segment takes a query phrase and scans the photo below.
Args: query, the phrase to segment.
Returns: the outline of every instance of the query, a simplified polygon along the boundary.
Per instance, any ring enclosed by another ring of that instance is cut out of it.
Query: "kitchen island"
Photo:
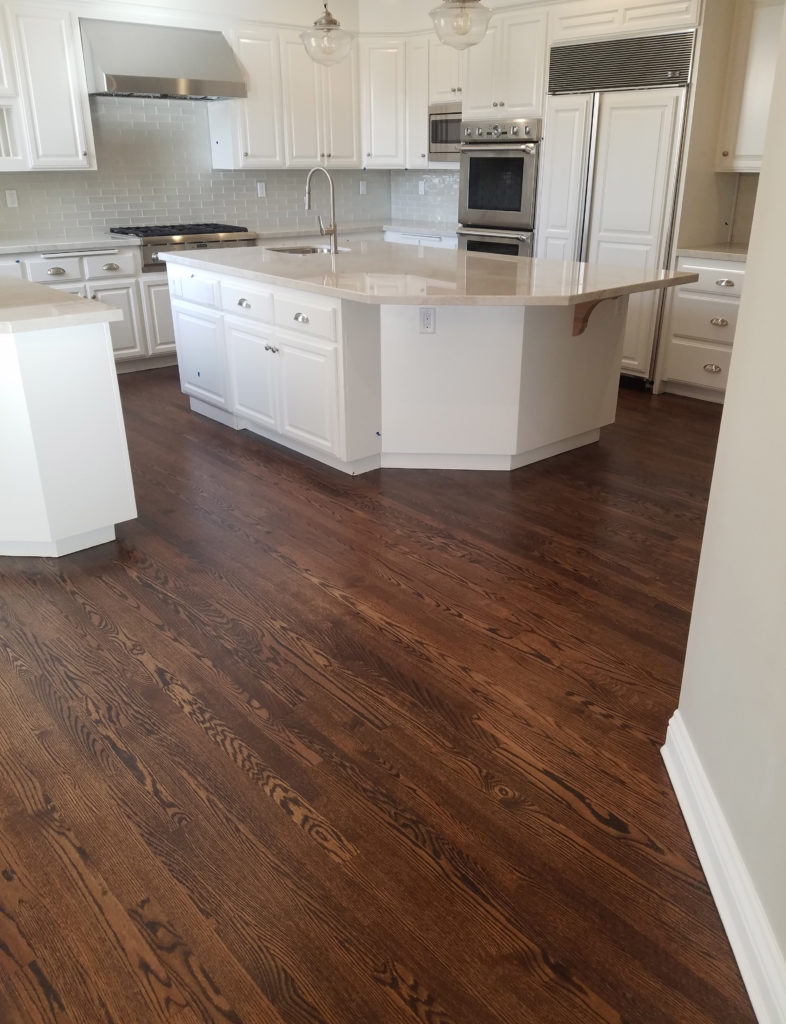
[[[248,429],[351,474],[382,467],[510,470],[597,440],[601,427],[614,421],[627,300],[631,293],[671,287],[695,279],[690,275],[659,270],[647,278],[635,269],[412,247],[379,242],[361,242],[340,253],[287,254],[261,248],[162,253],[168,268],[182,390],[189,395],[192,409],[237,429]]]
[[[123,315],[117,309],[42,285],[18,280],[0,280],[0,477],[3,489],[0,504],[0,555],[59,556],[113,540],[116,523],[137,515],[117,379],[108,324]]]

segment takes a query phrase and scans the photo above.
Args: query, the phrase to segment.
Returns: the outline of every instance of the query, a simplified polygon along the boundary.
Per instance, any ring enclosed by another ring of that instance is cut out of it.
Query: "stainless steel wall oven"
[[[540,119],[514,119],[500,122],[474,121],[462,122],[459,185],[459,244],[462,248],[516,255],[531,255],[534,226],[541,124]]]

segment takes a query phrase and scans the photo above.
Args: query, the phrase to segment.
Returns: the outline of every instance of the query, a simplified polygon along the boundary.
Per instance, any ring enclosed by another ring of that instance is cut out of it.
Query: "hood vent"
[[[242,70],[222,32],[89,19],[80,19],[80,24],[89,93],[101,95],[207,99],[246,97],[247,91]]]

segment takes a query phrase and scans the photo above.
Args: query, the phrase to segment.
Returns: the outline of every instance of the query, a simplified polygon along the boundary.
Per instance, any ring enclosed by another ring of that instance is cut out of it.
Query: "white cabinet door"
[[[543,258],[572,261],[578,259],[582,232],[584,211],[587,198],[587,172],[594,99],[592,94],[548,96],[545,113],[545,137],[541,144],[540,175],[536,224],[536,256]]]
[[[29,165],[26,152],[21,103],[19,97],[10,41],[7,29],[4,10],[0,7],[0,171],[14,171],[27,169]]]
[[[361,44],[361,81],[364,166],[371,168],[399,168],[405,165],[404,141],[405,137],[405,45],[403,39],[365,39]],[[427,122],[425,113],[423,123],[424,130]]]
[[[279,43],[278,32],[271,30],[239,33],[234,42],[234,50],[243,66],[249,94],[245,99],[208,103],[208,115],[210,124],[213,167],[230,169],[281,168],[285,166],[283,134],[283,115]]]
[[[274,347],[279,350],[274,354],[278,361],[279,383],[279,432],[297,441],[340,456],[338,377],[338,351],[336,343],[311,339],[295,338],[278,330],[275,335]]]
[[[621,33],[649,32],[697,26],[701,7],[701,0],[595,0],[574,0],[574,2],[557,4],[550,11],[551,22],[549,35],[551,40],[561,42]]]
[[[136,280],[132,281],[114,281],[104,284],[87,284],[87,297],[122,310],[123,320],[109,323],[113,351],[116,362],[146,355],[145,336],[141,320]]]
[[[634,267],[640,272],[649,273],[663,266],[675,183],[684,103],[684,89],[675,88],[603,93],[600,97],[587,261]],[[660,292],[648,292],[630,296],[622,370],[645,376],[649,375]]]
[[[176,339],[179,373],[183,392],[214,406],[224,408],[228,406],[222,318],[220,313],[194,309],[190,306],[173,302],[172,308]]]
[[[507,15],[501,19],[498,48],[499,56],[499,94],[497,98],[507,117],[543,116],[545,71],[547,56],[547,13],[541,10],[525,9]]]
[[[278,430],[278,416],[276,395],[278,372],[277,352],[272,341],[272,329],[260,324],[238,323],[227,317],[225,323],[225,336],[232,407],[235,414],[272,430]]]
[[[173,354],[176,350],[174,327],[169,289],[166,276],[150,275],[153,280],[142,278],[141,283],[143,299],[143,307],[148,343],[148,354],[152,356]]]
[[[356,168],[361,166],[360,147],[360,129],[358,79],[356,51],[354,47],[341,63],[320,68],[320,89],[323,123],[321,135],[324,147],[324,155],[320,157],[329,167],[342,168]]]
[[[66,11],[26,4],[10,8],[19,70],[23,91],[31,168],[40,170],[87,169],[95,167],[93,141],[81,53],[77,48],[75,23]]]
[[[497,72],[498,58],[498,38],[501,31],[496,19],[489,27],[483,39],[468,51],[466,59],[466,72],[462,97],[462,115],[464,119],[473,119],[498,116],[499,85]]]
[[[405,46],[405,141],[404,166],[411,169],[427,167],[429,143],[428,132],[428,79],[429,41],[427,37],[407,39]]]
[[[322,69],[309,57],[297,32],[282,32],[280,36],[284,115],[284,137],[287,167],[310,167],[325,160],[325,149],[322,137],[323,123],[320,84],[320,73]]]
[[[460,102],[462,98],[465,58],[464,53],[442,43],[434,37],[429,36],[429,103]]]
[[[756,172],[760,170],[777,58],[780,31],[784,8],[783,0],[747,0],[737,5],[733,30],[730,61],[719,134],[716,167],[717,171]]]

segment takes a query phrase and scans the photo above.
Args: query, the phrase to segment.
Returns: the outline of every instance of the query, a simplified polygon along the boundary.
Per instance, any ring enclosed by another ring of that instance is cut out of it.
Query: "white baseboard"
[[[670,722],[662,754],[683,814],[758,1020],[760,1024],[784,1024],[786,1020],[786,959],[779,946],[740,852],[681,716],[677,710]]]

